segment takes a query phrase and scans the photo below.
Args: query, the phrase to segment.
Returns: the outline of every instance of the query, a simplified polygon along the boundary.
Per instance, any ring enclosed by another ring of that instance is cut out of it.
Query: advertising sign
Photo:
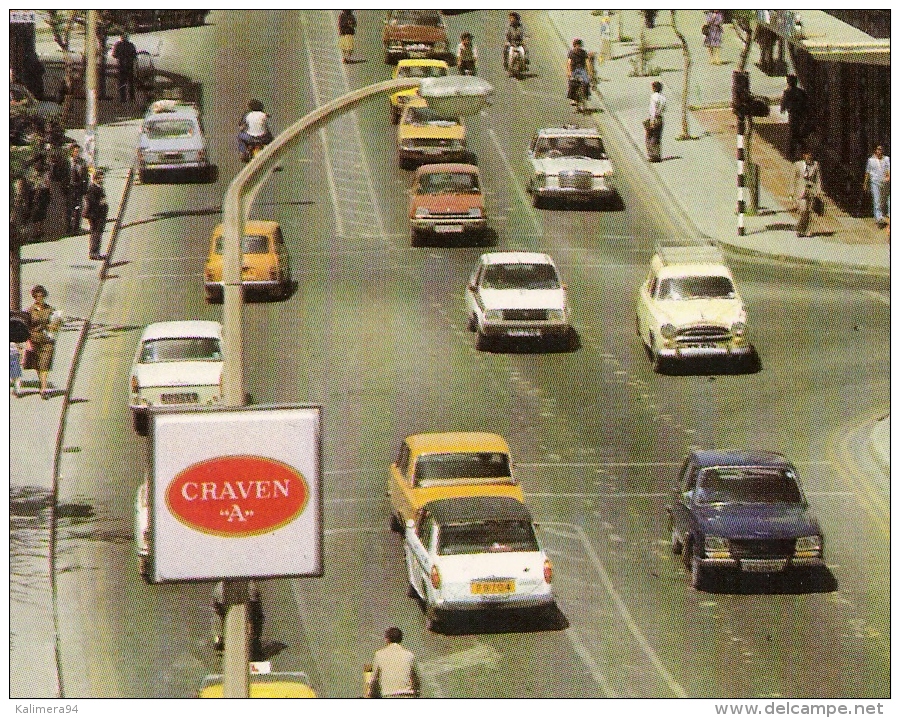
[[[321,448],[321,407],[306,405],[277,405],[227,408],[153,411],[150,420],[151,468],[150,491],[151,581],[162,582],[322,575]]]

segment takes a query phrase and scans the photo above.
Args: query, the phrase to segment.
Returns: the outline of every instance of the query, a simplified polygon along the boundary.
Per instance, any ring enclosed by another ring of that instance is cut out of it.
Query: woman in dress
[[[49,399],[48,378],[52,365],[56,334],[61,324],[61,318],[58,312],[45,302],[48,295],[46,288],[41,285],[37,285],[32,289],[31,294],[35,301],[27,310],[30,320],[30,334],[29,341],[30,347],[26,353],[26,361],[23,368],[36,370],[38,375],[42,399]]]
[[[704,44],[708,49],[711,65],[721,65],[720,49],[722,41],[723,25],[724,19],[721,10],[710,10],[706,12],[706,18],[704,27],[706,31],[705,36]]]

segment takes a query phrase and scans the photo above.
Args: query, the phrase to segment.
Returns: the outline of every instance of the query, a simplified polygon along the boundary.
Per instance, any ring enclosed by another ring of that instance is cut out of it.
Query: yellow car
[[[399,61],[392,75],[393,79],[404,78],[417,78],[442,77],[448,75],[448,64],[444,60],[426,59],[404,59]],[[397,124],[407,102],[413,97],[418,96],[418,87],[394,93],[390,98],[390,115],[392,124]]]
[[[257,291],[266,293],[270,296],[282,298],[289,294],[291,286],[291,274],[289,258],[279,223],[272,221],[250,221],[246,224],[242,244],[242,285],[245,292]],[[223,283],[222,279],[223,263],[223,225],[219,224],[214,230],[205,269],[205,292],[207,302],[221,302],[223,298]]]
[[[416,96],[408,101],[402,115],[397,130],[398,164],[400,169],[411,170],[423,164],[454,162],[474,162],[466,144],[466,129],[459,117],[445,117],[434,112],[423,98]]]
[[[391,529],[401,531],[408,519],[412,519],[424,505],[437,499],[480,496],[494,496],[511,497],[524,503],[522,487],[513,476],[509,448],[505,440],[497,434],[478,432],[448,432],[410,435],[403,441],[396,460],[391,464],[388,491],[391,503]]]
[[[269,673],[251,674],[249,680],[249,698],[317,698],[316,692],[310,687],[308,676],[302,672],[273,672]],[[210,674],[205,677],[198,692],[198,698],[224,698],[223,678],[222,674]]]

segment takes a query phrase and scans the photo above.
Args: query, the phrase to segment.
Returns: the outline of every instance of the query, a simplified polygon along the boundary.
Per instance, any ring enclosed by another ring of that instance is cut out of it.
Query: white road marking
[[[502,147],[496,134],[493,129],[489,129],[488,133],[512,180],[517,193],[530,218],[536,234],[543,237],[542,228],[531,206],[530,198],[522,186],[517,176],[512,167],[509,159],[506,153]]]

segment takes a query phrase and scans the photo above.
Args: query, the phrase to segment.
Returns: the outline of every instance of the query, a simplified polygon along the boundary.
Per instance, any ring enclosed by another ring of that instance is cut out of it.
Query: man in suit
[[[782,97],[780,111],[788,114],[789,138],[789,158],[793,160],[797,152],[802,146],[809,134],[809,100],[806,91],[798,86],[798,78],[794,75],[787,75],[787,86]]]
[[[100,252],[100,247],[108,213],[108,206],[105,191],[103,187],[103,181],[104,175],[103,171],[98,169],[94,172],[85,194],[83,215],[89,220],[90,230],[89,257],[93,260],[101,260],[106,258]]]
[[[799,216],[796,228],[797,236],[810,237],[810,222],[814,199],[821,198],[822,191],[820,167],[818,162],[814,160],[812,152],[808,149],[803,152],[802,159],[794,164],[793,192],[792,197],[796,203]]]
[[[66,201],[67,234],[71,237],[81,233],[81,222],[84,196],[88,186],[89,178],[87,165],[81,155],[81,147],[77,144],[73,144],[70,151],[70,156],[66,161],[66,169],[62,178]]]

